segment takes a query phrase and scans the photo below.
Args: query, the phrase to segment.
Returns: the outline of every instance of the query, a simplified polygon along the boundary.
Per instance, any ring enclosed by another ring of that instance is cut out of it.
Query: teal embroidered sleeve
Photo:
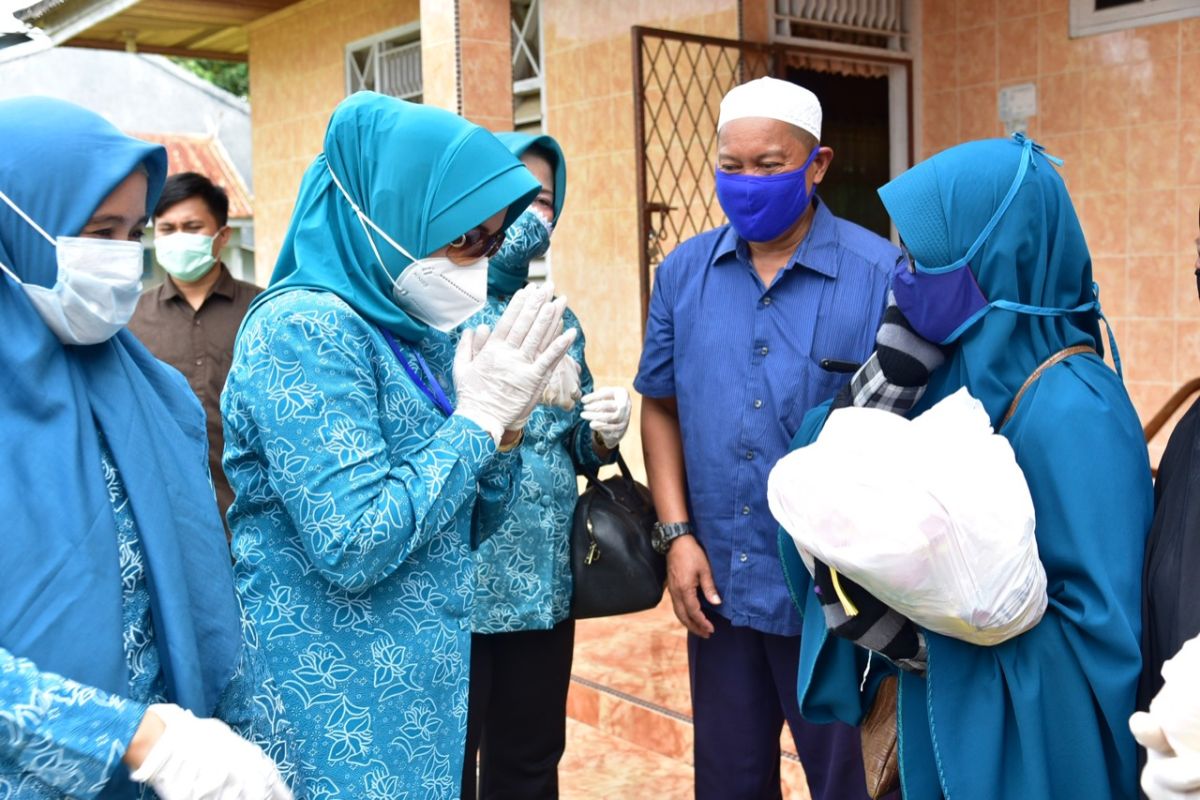
[[[89,800],[102,790],[117,767],[145,712],[146,706],[81,684],[53,673],[40,671],[31,661],[15,656],[0,647],[0,796],[10,796],[5,789],[19,791],[18,787],[6,787],[6,776],[24,773],[65,796]]]

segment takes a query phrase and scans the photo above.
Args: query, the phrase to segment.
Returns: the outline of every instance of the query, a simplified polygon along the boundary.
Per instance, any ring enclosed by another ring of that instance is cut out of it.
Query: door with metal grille
[[[869,126],[857,119],[830,126],[830,111],[842,107],[859,113],[868,96],[880,96],[864,82],[859,89],[863,102],[827,103],[823,143],[835,147],[835,166],[845,171],[840,189],[844,196],[846,184],[877,185],[911,161],[912,62],[906,55],[869,52],[859,45],[850,50],[779,42],[763,44],[640,27],[633,27],[634,103],[639,206],[640,282],[643,321],[647,311],[653,270],[676,245],[692,236],[725,223],[725,217],[716,199],[714,169],[717,146],[716,128],[722,96],[736,85],[765,75],[807,83],[806,75],[828,76],[827,85],[848,87],[855,92],[854,81],[886,80],[882,90],[885,120],[882,155],[878,155],[879,135],[868,140]],[[889,153],[888,143],[897,141],[886,128],[887,105],[894,92],[885,84],[898,80],[903,89],[903,154]],[[881,224],[872,209],[858,221],[871,227],[887,226],[886,216]],[[831,191],[830,203],[835,213],[844,214],[848,202]]]

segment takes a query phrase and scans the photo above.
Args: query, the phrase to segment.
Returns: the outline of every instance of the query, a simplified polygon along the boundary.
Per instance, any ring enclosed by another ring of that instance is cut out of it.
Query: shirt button
[[[748,450],[745,455],[746,460],[753,460],[754,456],[754,452],[752,450]]]
[[[751,509],[748,505],[744,505],[742,508],[742,514],[744,515],[748,515],[751,513]]]
[[[543,495],[540,500],[540,504],[545,508],[549,508],[552,503],[552,498],[548,495]]]
[[[200,367],[203,363],[203,359],[196,359],[195,364]]]
[[[194,320],[194,326],[199,327],[200,325],[201,324],[199,319],[195,319],[197,320]]]
[[[770,306],[772,302],[772,298],[768,296],[764,298],[762,302],[764,306]]]
[[[760,399],[755,399],[753,403],[754,408],[757,409],[761,408],[764,402]]]
[[[768,354],[769,350],[768,346],[763,346],[760,350],[760,354],[764,356]]]
[[[748,560],[748,555],[744,552],[742,552],[739,557],[739,561],[743,563],[747,562]]]

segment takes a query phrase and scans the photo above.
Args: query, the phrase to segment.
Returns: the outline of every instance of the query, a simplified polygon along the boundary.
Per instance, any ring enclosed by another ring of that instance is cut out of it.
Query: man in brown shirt
[[[181,371],[204,406],[207,417],[210,468],[223,521],[234,495],[220,465],[224,442],[219,400],[231,365],[235,336],[251,302],[263,290],[252,284],[234,279],[219,257],[232,232],[227,223],[229,201],[225,191],[200,174],[188,172],[170,176],[153,214],[155,256],[169,276],[159,287],[144,292],[128,327],[156,357]]]

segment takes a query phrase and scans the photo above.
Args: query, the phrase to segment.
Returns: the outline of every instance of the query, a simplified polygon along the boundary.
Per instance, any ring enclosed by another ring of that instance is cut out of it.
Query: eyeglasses
[[[473,263],[482,258],[489,258],[496,254],[505,240],[506,231],[502,229],[490,234],[483,226],[475,228],[460,236],[448,245],[446,256],[457,265],[464,266]]]

